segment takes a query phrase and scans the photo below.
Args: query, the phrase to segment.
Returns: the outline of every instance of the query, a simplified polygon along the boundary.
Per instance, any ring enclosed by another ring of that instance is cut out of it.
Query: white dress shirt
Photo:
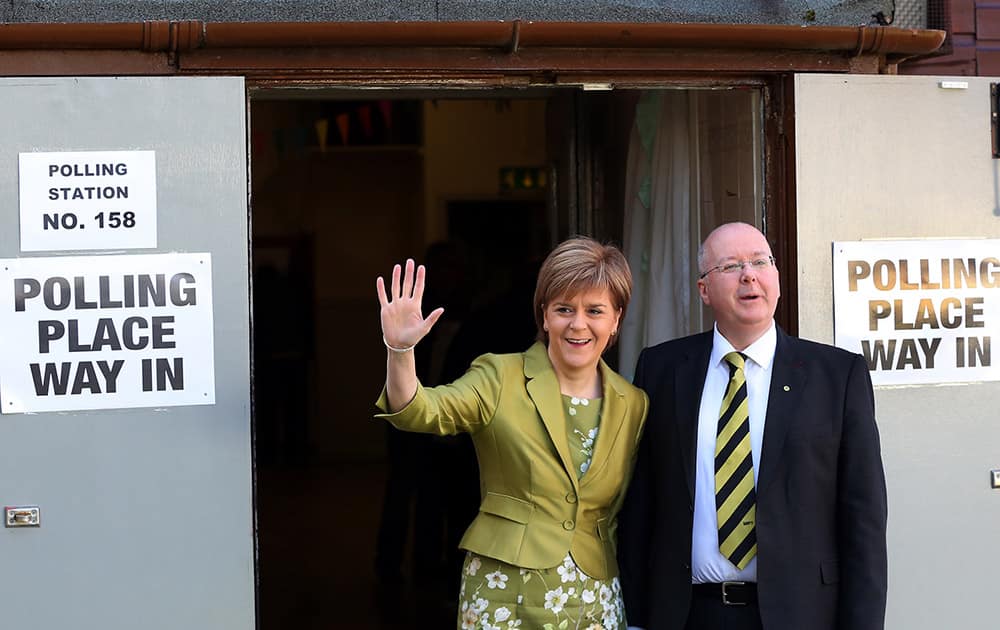
[[[717,583],[725,581],[739,581],[756,582],[756,555],[743,570],[737,569],[719,550],[715,490],[715,456],[718,422],[722,402],[730,377],[730,368],[724,357],[735,350],[716,327],[699,410],[696,459],[695,496],[692,549],[692,583]],[[777,337],[773,321],[768,331],[742,352],[748,358],[744,368],[747,386],[750,437],[755,485],[758,475],[767,404]]]

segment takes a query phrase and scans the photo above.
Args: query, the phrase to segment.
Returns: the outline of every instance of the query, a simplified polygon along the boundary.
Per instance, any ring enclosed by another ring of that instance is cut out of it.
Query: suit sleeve
[[[652,519],[651,482],[649,446],[649,433],[655,418],[647,418],[643,436],[639,443],[637,459],[633,474],[619,518],[618,535],[619,562],[623,597],[625,602],[627,623],[631,626],[647,627],[650,538],[653,526]],[[644,349],[640,354],[636,368],[634,384],[644,390],[646,385],[645,360],[648,352]]]
[[[887,588],[887,553],[886,544],[887,500],[885,480],[880,450],[880,442],[875,418],[874,397],[870,375],[862,357],[858,355],[853,362],[847,384],[841,449],[838,464],[838,494],[837,501],[840,578],[840,594],[838,604],[838,627],[842,630],[880,630],[884,628]]]
[[[389,413],[388,400],[384,389],[375,405],[383,412],[375,414],[375,418],[385,419],[397,428],[402,430],[441,435],[452,435],[462,432],[474,432],[490,422],[496,410],[503,384],[503,366],[498,355],[483,355],[475,360],[464,375],[449,385],[427,388],[418,382],[417,392],[411,402],[397,413]]]

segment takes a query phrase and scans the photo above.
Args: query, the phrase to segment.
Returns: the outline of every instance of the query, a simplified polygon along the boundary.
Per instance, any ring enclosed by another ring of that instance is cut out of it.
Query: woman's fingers
[[[392,284],[388,293],[385,289],[385,282],[380,275],[374,284],[379,296],[379,300],[383,305],[403,298],[420,300],[423,296],[424,290],[424,279],[426,272],[423,265],[417,265],[412,258],[407,258],[405,268],[398,265],[392,265]]]
[[[383,309],[387,306],[388,302],[388,298],[386,293],[385,286],[383,278],[379,276],[376,281],[376,285],[377,293],[380,305]]]
[[[419,265],[416,270],[416,275],[413,293],[414,300],[420,301],[422,300],[422,296],[424,289],[426,271],[424,265]]]
[[[414,284],[414,268],[415,264],[413,260],[408,258],[405,263],[405,271],[403,279],[402,292],[403,297],[408,298],[412,296]]]
[[[439,307],[429,314],[424,321],[424,336],[428,333],[444,312],[444,307]]]
[[[391,291],[392,299],[395,300],[402,296],[401,289],[400,277],[401,275],[401,268],[399,264],[393,265]]]
[[[387,292],[384,279],[380,276],[376,279],[376,287],[380,304],[384,307],[392,303],[403,299],[421,301],[425,285],[426,270],[423,265],[416,265],[413,259],[407,259],[404,266],[398,264],[394,265],[391,278],[391,284]]]

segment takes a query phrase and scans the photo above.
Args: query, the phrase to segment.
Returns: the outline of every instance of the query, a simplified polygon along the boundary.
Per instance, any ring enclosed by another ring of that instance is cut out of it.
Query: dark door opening
[[[461,555],[455,546],[479,505],[476,465],[467,439],[405,435],[372,418],[386,368],[373,281],[409,256],[428,266],[425,311],[443,304],[447,312],[417,350],[418,370],[424,384],[453,381],[479,353],[524,351],[535,337],[531,303],[537,266],[554,242],[579,232],[622,244],[629,226],[629,190],[644,203],[660,194],[686,190],[687,200],[647,212],[650,235],[665,223],[683,225],[669,244],[657,237],[649,243],[659,251],[636,251],[632,272],[644,274],[642,292],[653,282],[671,281],[673,296],[692,292],[691,273],[667,272],[653,263],[676,246],[692,252],[710,225],[726,220],[762,221],[760,94],[749,90],[665,90],[586,93],[570,89],[460,92],[267,90],[251,96],[253,289],[259,604],[260,629],[452,627],[455,619]],[[655,322],[666,309],[634,298],[632,312]],[[619,343],[606,358],[628,375],[634,362]],[[692,303],[690,331],[701,330],[703,313]],[[656,108],[643,111],[640,96],[649,92]],[[628,174],[637,147],[646,161]]]
[[[536,261],[548,250],[552,237],[546,188],[538,182],[503,185],[505,168],[538,174],[549,170],[545,129],[545,98],[472,98],[425,100],[290,99],[269,97],[252,100],[255,393],[260,628],[267,630],[282,628],[386,628],[447,627],[454,623],[460,558],[456,542],[479,506],[475,459],[467,439],[407,435],[371,418],[385,372],[374,287],[375,276],[390,274],[392,264],[412,257],[428,266],[427,310],[444,304],[447,313],[417,352],[422,381],[432,383],[460,375],[473,357],[487,351],[521,351],[534,340],[530,303]]]

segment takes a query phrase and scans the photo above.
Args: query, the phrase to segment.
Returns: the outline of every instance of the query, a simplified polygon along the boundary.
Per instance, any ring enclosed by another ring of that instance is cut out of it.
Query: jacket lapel
[[[601,359],[599,366],[601,372],[603,385],[603,398],[598,435],[596,439],[590,466],[587,473],[582,477],[582,485],[586,485],[595,475],[601,468],[614,450],[614,446],[624,426],[628,405],[625,395],[621,387],[622,380]]]
[[[701,334],[687,351],[683,359],[679,361],[675,372],[673,398],[675,402],[675,416],[683,467],[692,505],[695,497],[695,479],[697,439],[697,431],[700,405],[704,383],[712,348],[713,331]]]
[[[799,354],[796,341],[787,335],[779,328],[777,332],[777,341],[770,385],[762,445],[761,459],[757,482],[757,493],[761,494],[776,475],[776,469],[781,459],[781,453],[789,427],[794,420],[795,410],[800,408],[800,401],[805,389],[806,379],[803,360]]]
[[[559,383],[549,361],[545,345],[537,341],[524,355],[524,372],[527,380],[526,389],[536,409],[562,463],[573,484],[574,488],[578,488],[578,481],[573,464],[567,439],[565,415],[563,411]]]

